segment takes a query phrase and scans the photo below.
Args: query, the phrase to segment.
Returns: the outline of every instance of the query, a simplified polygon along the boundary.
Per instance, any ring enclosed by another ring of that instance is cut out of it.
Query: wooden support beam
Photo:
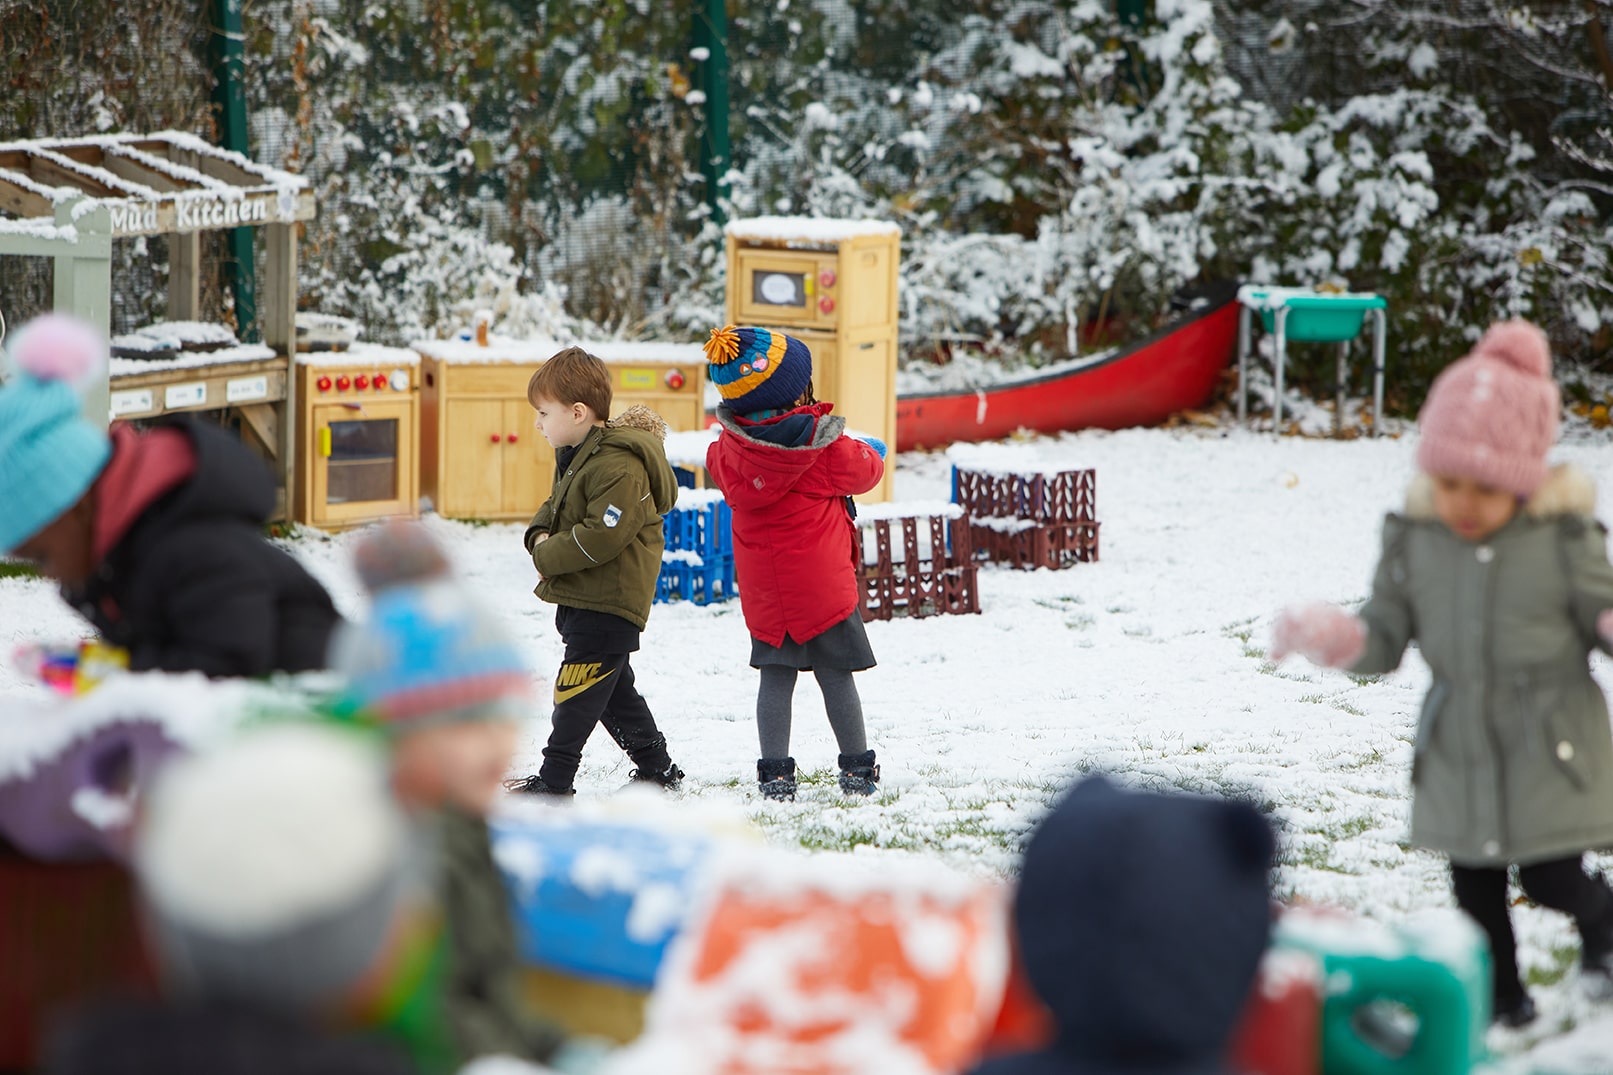
[[[277,459],[281,453],[280,432],[280,424],[277,405],[272,403],[255,403],[236,407],[243,420],[243,427],[250,430],[267,456],[272,459]]]
[[[168,288],[168,318],[172,321],[194,321],[200,319],[200,232],[169,235],[170,265]]]
[[[73,188],[97,198],[119,198],[146,193],[129,187],[116,187],[62,165],[45,157],[35,155],[29,158],[29,175],[40,182],[52,186]]]
[[[120,152],[120,147],[109,147],[100,165],[105,169],[125,178],[164,193],[186,190],[199,189],[196,184],[185,182]]]
[[[11,182],[6,177],[4,171],[0,171],[0,209],[18,216],[29,218],[52,218],[54,214],[54,206],[48,198],[37,192]]]

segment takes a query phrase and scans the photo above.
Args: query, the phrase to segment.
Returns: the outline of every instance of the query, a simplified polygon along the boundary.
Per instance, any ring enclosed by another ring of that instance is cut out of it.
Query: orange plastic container
[[[737,883],[724,887],[665,969],[652,1001],[646,1035],[636,1044],[652,1056],[665,1047],[694,1049],[713,1075],[852,1075],[887,1067],[899,1055],[913,1069],[952,1074],[967,1069],[979,1055],[999,1011],[1008,961],[1003,896],[995,887],[980,886],[966,895],[937,895],[896,883],[889,890],[764,892]]]

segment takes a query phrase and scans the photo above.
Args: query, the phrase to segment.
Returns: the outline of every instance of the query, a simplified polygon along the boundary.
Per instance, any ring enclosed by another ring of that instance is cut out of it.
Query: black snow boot
[[[879,767],[875,762],[875,751],[870,749],[858,754],[849,755],[843,754],[838,755],[838,762],[840,770],[839,783],[842,792],[849,795],[871,796],[877,789],[880,773]]]
[[[795,760],[792,756],[779,759],[759,759],[757,765],[759,789],[764,798],[777,801],[794,801],[797,789]]]
[[[677,790],[680,786],[685,774],[676,764],[669,762],[666,768],[658,771],[640,768],[633,769],[630,773],[630,778],[632,782],[654,784],[669,790]]]
[[[1581,981],[1587,992],[1597,999],[1602,1000],[1613,998],[1613,898],[1606,901],[1603,911],[1594,920],[1578,922],[1581,939]],[[1593,881],[1605,888],[1605,881],[1600,875],[1592,874]]]
[[[576,795],[575,788],[570,786],[562,787],[549,784],[538,773],[526,778],[506,781],[504,785],[507,791],[525,794],[559,797],[571,797]]]

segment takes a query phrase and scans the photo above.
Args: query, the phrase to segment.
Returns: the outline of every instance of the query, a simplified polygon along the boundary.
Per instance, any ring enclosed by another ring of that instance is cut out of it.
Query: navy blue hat
[[[812,373],[812,355],[805,343],[778,330],[728,325],[712,331],[704,349],[708,359],[708,378],[717,386],[725,404],[736,414],[746,415],[761,411],[791,409],[809,386]]]
[[[1270,824],[1252,805],[1238,801],[1121,789],[1102,777],[1090,777],[1072,789],[1040,824],[1027,847],[1015,903],[1015,925],[1029,980],[1057,1023],[1057,1041],[1044,1052],[1000,1059],[983,1066],[982,1073],[1099,1073],[1115,1071],[1218,1072],[1271,934],[1269,879],[1276,844]]]

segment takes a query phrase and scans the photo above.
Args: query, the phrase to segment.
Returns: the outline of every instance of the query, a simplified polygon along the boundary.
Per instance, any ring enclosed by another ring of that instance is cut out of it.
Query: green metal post
[[[221,144],[223,148],[250,156],[244,86],[244,33],[240,0],[213,0],[213,23],[209,40],[210,55],[215,76],[213,99],[219,113]],[[234,295],[236,319],[244,340],[256,341],[260,338],[256,306],[253,229],[240,226],[227,232],[227,243],[230,259],[225,271]]]
[[[706,122],[701,145],[701,168],[707,183],[707,199],[714,218],[720,224],[724,222],[723,199],[727,193],[726,177],[731,161],[729,125],[729,59],[727,49],[726,0],[706,0],[704,11],[695,12],[693,39],[695,48],[705,50],[705,59],[699,62],[699,87],[705,97]]]

